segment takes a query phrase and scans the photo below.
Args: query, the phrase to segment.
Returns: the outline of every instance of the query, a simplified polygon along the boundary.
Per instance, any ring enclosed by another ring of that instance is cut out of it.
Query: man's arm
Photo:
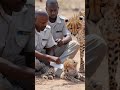
[[[57,39],[56,41],[58,46],[61,47],[61,46],[66,44],[69,43],[72,39],[70,35],[68,35],[62,39]]]
[[[62,40],[64,43],[65,44],[69,43],[72,39],[70,35],[67,35],[67,36],[62,39]]]
[[[43,54],[35,50],[35,57],[40,60],[41,59],[42,59],[54,62],[58,64],[60,64],[61,63],[59,57],[51,56],[52,55]]]
[[[5,59],[1,58],[0,59],[0,73],[1,73],[5,76],[9,78],[11,78],[17,80],[27,80],[25,79],[30,80],[34,78],[34,70],[30,68],[24,67],[20,67],[12,63]]]
[[[57,39],[56,41],[58,46],[60,46],[64,45],[68,43],[72,40],[71,34],[67,27],[66,26],[64,21],[63,24],[64,25],[63,28],[63,32],[62,32],[64,36],[63,39]]]

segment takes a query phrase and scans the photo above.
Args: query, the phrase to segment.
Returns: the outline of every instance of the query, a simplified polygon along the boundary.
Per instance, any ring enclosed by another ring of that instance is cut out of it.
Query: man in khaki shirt
[[[48,18],[48,16],[46,12],[42,11],[36,11],[35,16],[35,69],[39,71],[40,70],[41,72],[42,70],[44,74],[48,69],[50,65],[49,66],[50,61],[52,61],[56,63],[58,63],[60,61],[59,58],[60,57],[50,56],[52,55],[47,55],[46,52],[49,53],[56,44],[56,42],[55,42],[51,33],[51,28],[48,24],[47,26]]]
[[[34,30],[34,8],[33,6],[29,4],[25,4],[26,2],[26,0],[0,0],[0,90],[34,90],[34,84],[31,83],[33,83],[32,80],[34,80],[34,69],[30,68],[31,65],[34,61],[34,33],[32,33]]]
[[[74,58],[74,57],[77,52],[79,48],[79,43],[73,40],[72,41],[71,34],[67,28],[65,24],[64,19],[59,16],[58,13],[59,8],[57,0],[47,0],[46,3],[46,10],[49,16],[48,26],[49,24],[51,27],[51,32],[55,41],[56,41],[57,45],[55,49],[54,55],[58,57],[60,57],[61,62],[63,63],[65,59],[69,57],[70,58]]]

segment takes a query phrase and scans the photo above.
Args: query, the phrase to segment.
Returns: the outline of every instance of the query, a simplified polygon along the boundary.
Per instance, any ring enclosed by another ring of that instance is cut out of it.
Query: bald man
[[[35,20],[35,58],[36,56],[35,63],[35,67],[36,71],[39,71],[39,69],[41,73],[45,73],[51,66],[49,65],[50,61],[54,62],[58,64],[60,63],[60,61],[59,57],[55,57],[55,56],[48,55],[49,53],[53,48],[56,44],[56,42],[55,42],[51,33],[51,29],[50,26],[47,25],[48,19],[48,14],[46,12],[42,11],[36,11],[35,16],[36,17]]]

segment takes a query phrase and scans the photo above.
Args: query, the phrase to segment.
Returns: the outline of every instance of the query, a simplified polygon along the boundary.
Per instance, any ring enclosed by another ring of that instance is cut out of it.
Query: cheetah
[[[46,80],[50,79],[48,80],[53,80],[55,76],[55,72],[54,67],[50,66],[47,65],[41,62],[40,61],[40,65],[39,68],[40,66],[39,70],[36,70],[35,75],[35,76],[40,77],[43,79],[48,79]]]
[[[52,67],[50,68],[49,68],[47,72],[41,75],[42,79],[48,79],[46,80],[50,79],[48,80],[53,80],[55,76],[55,71],[53,67]]]
[[[120,3],[116,3],[114,6],[114,8],[113,8],[109,11],[108,11],[104,17],[100,22],[99,24],[99,28],[103,38],[104,38],[107,44],[108,50],[107,48],[108,64],[109,82],[109,90],[117,90],[118,84],[116,80],[116,74],[118,65],[120,58],[120,25],[119,27],[120,23]]]
[[[80,67],[79,71],[82,73],[86,72],[85,71],[85,67],[84,69],[85,66],[83,58],[85,54],[85,29],[84,31],[85,27],[85,25],[84,14],[85,16],[84,12],[82,12],[80,11],[79,15],[74,15],[73,17],[68,20],[67,21],[67,27],[69,31],[70,31],[72,35],[76,37],[78,42],[80,43],[80,59],[81,57],[80,62]]]
[[[62,79],[68,80],[76,83],[80,82],[80,80],[83,81],[85,81],[85,77],[79,73],[78,74],[77,67],[77,62],[72,59],[68,59],[64,62],[64,66],[63,71],[60,77]]]

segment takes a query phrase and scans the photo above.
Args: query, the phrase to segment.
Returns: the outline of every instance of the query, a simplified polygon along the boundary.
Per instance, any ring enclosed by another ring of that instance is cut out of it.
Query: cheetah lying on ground
[[[62,79],[69,80],[73,82],[77,83],[81,81],[85,81],[85,77],[79,73],[78,74],[77,67],[77,62],[76,62],[72,59],[68,59],[64,62],[64,66],[63,71],[60,77]]]

